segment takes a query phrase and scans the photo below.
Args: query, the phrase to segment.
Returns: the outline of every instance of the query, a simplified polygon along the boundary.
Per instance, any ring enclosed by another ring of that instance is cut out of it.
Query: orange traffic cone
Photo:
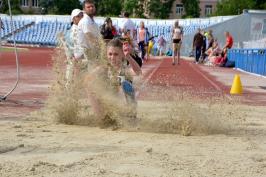
[[[230,94],[242,94],[242,86],[241,82],[240,77],[237,73],[234,78],[234,79],[230,92]]]

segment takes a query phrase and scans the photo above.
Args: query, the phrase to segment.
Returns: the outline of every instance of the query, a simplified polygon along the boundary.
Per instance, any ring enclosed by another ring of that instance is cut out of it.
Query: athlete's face
[[[107,48],[107,57],[111,65],[114,66],[118,67],[121,66],[122,60],[124,56],[123,51],[122,52],[121,48],[117,47],[113,47],[111,46]]]
[[[91,16],[95,15],[96,9],[94,4],[90,3],[86,3],[84,6],[84,11],[85,11],[87,15]]]

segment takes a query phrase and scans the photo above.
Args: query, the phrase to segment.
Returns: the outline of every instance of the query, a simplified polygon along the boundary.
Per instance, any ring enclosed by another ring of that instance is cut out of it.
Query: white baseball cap
[[[78,14],[82,13],[84,12],[79,9],[74,9],[71,14],[71,20],[72,22],[74,17],[80,15]]]

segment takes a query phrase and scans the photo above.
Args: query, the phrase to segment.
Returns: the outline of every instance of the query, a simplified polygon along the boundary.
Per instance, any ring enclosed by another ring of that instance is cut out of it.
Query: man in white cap
[[[83,18],[83,12],[79,9],[74,9],[71,14],[71,25],[72,23],[70,34],[70,44],[69,48],[64,49],[67,50],[71,50],[66,52],[71,54],[68,55],[67,53],[67,63],[66,74],[67,86],[69,85],[73,78],[75,63],[78,59],[79,60],[83,59],[83,51],[79,42],[81,40],[77,39],[79,38],[78,32],[79,34],[78,25],[79,21]]]
[[[79,41],[82,39],[77,39],[81,36],[77,33],[79,33],[78,25],[80,21],[83,17],[83,12],[79,9],[74,9],[71,14],[71,20],[72,24],[70,37],[73,42],[73,54],[75,59],[79,59],[82,58],[83,52],[81,48],[81,45]]]

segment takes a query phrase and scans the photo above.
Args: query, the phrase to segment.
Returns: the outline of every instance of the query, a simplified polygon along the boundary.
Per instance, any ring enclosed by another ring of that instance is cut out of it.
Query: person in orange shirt
[[[140,22],[140,26],[137,30],[137,40],[139,48],[141,52],[141,56],[142,60],[144,60],[145,52],[146,54],[145,46],[147,46],[148,42],[148,32],[147,27],[146,29],[143,21]]]

